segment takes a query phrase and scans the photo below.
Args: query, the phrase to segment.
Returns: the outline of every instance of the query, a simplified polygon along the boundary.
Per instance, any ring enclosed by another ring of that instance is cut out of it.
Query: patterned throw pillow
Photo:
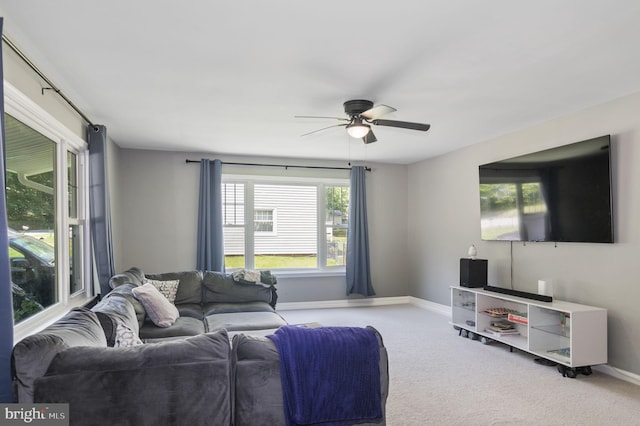
[[[169,301],[172,305],[175,301],[176,296],[179,283],[179,280],[169,280],[165,281],[155,280],[145,278],[143,284],[149,283],[155,286]]]
[[[121,322],[118,322],[116,328],[115,342],[114,347],[131,347],[144,344],[132,329]]]

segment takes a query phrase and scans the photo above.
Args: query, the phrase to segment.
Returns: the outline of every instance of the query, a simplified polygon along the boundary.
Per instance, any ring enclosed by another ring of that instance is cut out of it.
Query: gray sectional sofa
[[[285,424],[280,355],[273,341],[265,335],[291,327],[274,309],[276,300],[275,279],[267,271],[261,274],[261,283],[236,281],[228,274],[192,271],[145,276],[137,267],[111,278],[112,291],[92,308],[77,308],[42,331],[27,337],[15,345],[12,355],[12,369],[17,403],[69,403],[71,425],[266,425]],[[159,327],[152,322],[142,303],[136,298],[134,289],[143,285],[145,280],[180,281],[173,302],[180,316],[169,327]],[[388,391],[388,364],[386,350],[378,333],[374,331],[378,339],[379,357],[380,393],[383,415],[371,423],[357,419],[342,424],[385,424],[384,409]]]
[[[236,281],[231,274],[208,271],[187,271],[145,275],[140,268],[135,267],[111,277],[110,284],[113,290],[104,298],[124,297],[133,305],[138,322],[140,338],[147,343],[160,339],[190,336],[224,329],[231,333],[264,330],[273,330],[287,323],[275,310],[277,295],[276,287],[277,279],[268,271],[261,271],[259,282]],[[144,306],[133,294],[135,288],[144,284],[145,280],[168,281],[179,280],[174,303],[180,315],[170,327],[157,327],[151,320]],[[104,309],[99,305],[93,309],[98,312]]]

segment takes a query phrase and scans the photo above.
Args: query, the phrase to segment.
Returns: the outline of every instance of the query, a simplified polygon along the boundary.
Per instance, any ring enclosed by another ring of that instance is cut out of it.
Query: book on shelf
[[[512,322],[521,324],[526,325],[528,324],[528,320],[527,313],[522,313],[514,312],[508,314],[508,320]]]
[[[495,331],[502,331],[511,330],[515,329],[513,323],[506,321],[492,321],[489,327],[487,327]]]
[[[511,330],[499,330],[501,331],[491,330],[489,327],[485,329],[485,333],[497,337],[509,336],[516,335],[520,335],[519,331],[515,329]]]
[[[553,350],[548,350],[548,354],[549,353],[560,355],[566,357],[570,357],[571,353],[570,348],[563,348],[559,349]]]
[[[516,335],[520,333],[513,323],[510,322],[505,319],[501,320],[497,320],[491,321],[490,325],[485,328],[485,332],[486,332],[494,336]]]
[[[506,308],[502,307],[498,307],[496,308],[489,308],[484,310],[483,313],[490,316],[495,317],[501,317],[506,318],[509,313],[516,312],[514,309]]]
[[[495,323],[491,323],[491,325],[487,328],[489,328],[494,331],[513,330],[514,327],[510,324]]]
[[[511,333],[517,332],[519,331],[515,328],[511,327],[512,328],[507,328],[490,326],[486,329],[489,330],[496,332]]]

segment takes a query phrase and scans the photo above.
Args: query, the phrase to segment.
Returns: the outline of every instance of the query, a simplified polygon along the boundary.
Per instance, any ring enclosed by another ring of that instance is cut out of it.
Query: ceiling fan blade
[[[301,135],[301,136],[305,136],[313,134],[325,130],[336,127],[344,127],[348,124],[336,124],[338,125],[334,125],[326,127],[309,132]]]
[[[377,105],[362,113],[360,115],[365,118],[369,120],[374,120],[387,114],[397,111],[395,108],[386,105]]]
[[[362,139],[365,144],[369,144],[377,141],[377,139],[373,132],[373,131],[370,130]]]
[[[429,124],[417,123],[400,121],[379,119],[371,121],[372,124],[376,125],[393,127],[409,129],[414,130],[425,131],[429,130],[430,126]]]
[[[343,121],[350,121],[349,119],[345,118],[336,117],[320,116],[311,116],[297,115],[293,117],[296,118],[302,118],[321,119],[333,119]]]

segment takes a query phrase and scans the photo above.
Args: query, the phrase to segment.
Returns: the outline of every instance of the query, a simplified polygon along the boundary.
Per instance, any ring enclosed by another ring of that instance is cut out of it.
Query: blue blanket
[[[353,327],[331,327],[309,328],[297,326],[283,326],[272,335],[268,336],[274,343],[279,353],[283,396],[287,425],[344,425],[368,421],[373,422],[382,420],[381,390],[379,362],[380,358],[379,343],[375,333],[372,329]]]

